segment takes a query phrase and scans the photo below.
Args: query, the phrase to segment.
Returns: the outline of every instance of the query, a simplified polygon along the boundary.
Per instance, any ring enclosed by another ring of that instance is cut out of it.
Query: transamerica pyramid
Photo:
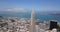
[[[35,27],[35,17],[34,12],[34,8],[32,9],[31,18],[30,27],[30,31],[28,32],[36,32]]]

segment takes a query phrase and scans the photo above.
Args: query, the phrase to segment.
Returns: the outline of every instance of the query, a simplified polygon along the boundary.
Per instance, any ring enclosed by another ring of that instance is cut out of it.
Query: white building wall
[[[36,25],[36,32],[39,32],[39,25]]]

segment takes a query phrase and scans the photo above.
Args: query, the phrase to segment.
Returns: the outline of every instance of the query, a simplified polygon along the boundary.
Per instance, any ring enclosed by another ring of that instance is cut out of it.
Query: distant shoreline
[[[49,14],[52,15],[60,15],[60,14]]]

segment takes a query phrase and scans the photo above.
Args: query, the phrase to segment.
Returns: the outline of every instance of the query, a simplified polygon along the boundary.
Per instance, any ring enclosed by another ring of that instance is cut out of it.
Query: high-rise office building
[[[55,27],[57,30],[57,22],[55,21],[50,21],[50,30],[54,29]]]
[[[35,20],[34,22],[35,18],[34,20],[35,16],[34,13],[34,9],[32,9],[31,18],[30,27],[30,31],[28,32],[36,32],[35,29]]]

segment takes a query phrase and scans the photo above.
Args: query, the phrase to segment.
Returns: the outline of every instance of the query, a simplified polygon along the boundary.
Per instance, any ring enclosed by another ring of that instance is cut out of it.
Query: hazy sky
[[[0,11],[17,11],[15,12],[19,11],[17,12],[22,11],[31,10],[33,6],[34,8],[34,10],[39,11],[60,11],[60,0],[0,0]]]

